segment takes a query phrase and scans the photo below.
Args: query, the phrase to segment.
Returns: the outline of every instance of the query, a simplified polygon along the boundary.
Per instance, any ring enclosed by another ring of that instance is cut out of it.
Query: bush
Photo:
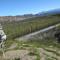
[[[15,58],[15,60],[22,60],[19,58]]]
[[[18,22],[5,22],[3,25],[2,23],[3,27],[3,28],[5,32],[7,35],[8,39],[14,39],[21,36],[25,35],[29,33],[37,31],[41,29],[55,24],[60,22],[60,17],[55,17],[57,16],[53,17],[37,17],[25,20],[21,22],[22,21]]]

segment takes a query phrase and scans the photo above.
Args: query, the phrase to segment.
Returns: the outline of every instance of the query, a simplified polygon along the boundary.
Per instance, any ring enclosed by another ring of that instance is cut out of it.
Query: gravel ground
[[[36,55],[31,56],[28,54],[30,52],[30,50],[11,50],[11,51],[7,51],[7,52],[5,52],[5,60],[10,59],[10,60],[14,60],[15,58],[20,58],[21,60],[36,60],[37,56]],[[56,53],[60,54],[59,52],[60,52],[60,50],[59,51],[53,50],[52,48],[50,49],[51,51],[48,51],[48,48],[45,49],[44,48],[37,48],[38,53],[39,52],[39,55],[40,55],[40,60],[47,60],[47,58],[51,59],[51,60],[60,60],[60,55],[56,55]],[[0,57],[0,60],[4,60]],[[56,52],[55,54],[54,52]],[[53,52],[52,51],[53,51]]]

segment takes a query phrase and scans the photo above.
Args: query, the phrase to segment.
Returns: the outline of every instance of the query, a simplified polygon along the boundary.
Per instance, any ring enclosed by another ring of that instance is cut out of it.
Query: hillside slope
[[[3,23],[2,22],[3,28],[9,39],[14,38],[28,34],[32,32],[34,32],[40,30],[40,29],[48,27],[55,24],[60,23],[60,16],[56,15],[52,15],[54,16],[50,16],[36,17],[32,18],[21,21],[17,22],[13,21],[14,22],[8,22],[10,21]]]

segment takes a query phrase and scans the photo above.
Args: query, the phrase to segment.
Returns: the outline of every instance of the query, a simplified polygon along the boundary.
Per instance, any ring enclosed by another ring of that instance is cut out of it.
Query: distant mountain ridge
[[[40,16],[38,17],[45,16],[58,14],[60,15],[60,9],[53,9],[55,10],[46,11],[35,14],[26,14],[22,15],[10,16],[0,16],[0,22],[3,21],[20,21],[25,19],[34,18],[32,17],[36,17]]]
[[[60,9],[55,9],[53,10],[41,12],[35,15],[40,16],[44,16],[51,15],[60,14]]]

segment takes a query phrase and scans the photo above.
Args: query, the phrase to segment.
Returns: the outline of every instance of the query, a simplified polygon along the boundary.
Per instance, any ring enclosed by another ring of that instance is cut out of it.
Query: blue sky
[[[54,9],[56,9],[60,8],[60,0],[0,0],[0,16],[4,16],[13,15],[20,15],[32,13],[34,14],[39,12],[46,11]]]

